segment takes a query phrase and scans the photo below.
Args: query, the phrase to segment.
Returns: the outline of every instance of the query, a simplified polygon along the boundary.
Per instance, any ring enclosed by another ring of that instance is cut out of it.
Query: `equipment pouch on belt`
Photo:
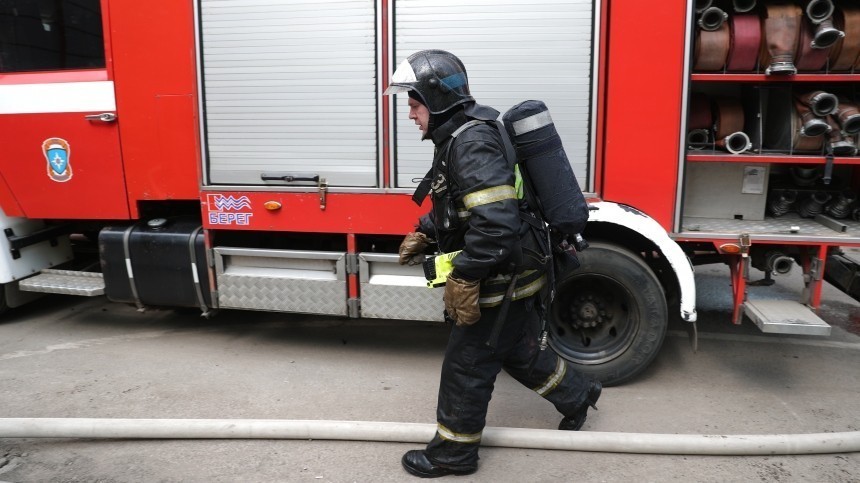
[[[521,268],[546,271],[550,268],[549,266],[552,255],[548,233],[543,222],[530,213],[521,212],[520,217],[523,221],[519,235],[520,244],[522,255]]]

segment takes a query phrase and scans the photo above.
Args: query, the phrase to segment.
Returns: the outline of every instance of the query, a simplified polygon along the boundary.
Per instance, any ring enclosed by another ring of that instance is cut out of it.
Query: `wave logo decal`
[[[238,198],[231,195],[227,196],[222,195],[210,195],[210,202],[215,206],[218,211],[238,211],[242,209],[251,209],[250,199],[246,196],[242,196]]]
[[[50,179],[56,182],[64,182],[69,181],[72,177],[72,168],[70,162],[70,146],[68,142],[60,138],[49,138],[44,141],[42,145],[42,150],[47,162],[47,173]]]
[[[243,210],[251,210],[251,206],[250,199],[246,196],[236,197],[232,195],[212,194],[208,194],[209,210],[208,215],[210,224],[215,225],[249,225],[253,213],[245,212],[240,212]]]

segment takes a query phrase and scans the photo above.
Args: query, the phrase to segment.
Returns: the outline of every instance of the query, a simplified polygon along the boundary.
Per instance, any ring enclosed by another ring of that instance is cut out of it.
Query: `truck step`
[[[824,321],[814,313],[807,306],[796,301],[786,300],[751,300],[744,303],[744,313],[759,327],[762,332],[769,333],[827,336],[831,334],[831,326]]]
[[[45,269],[38,275],[19,281],[19,289],[23,291],[85,296],[96,296],[103,295],[105,291],[105,283],[101,273],[85,272],[66,270]]]

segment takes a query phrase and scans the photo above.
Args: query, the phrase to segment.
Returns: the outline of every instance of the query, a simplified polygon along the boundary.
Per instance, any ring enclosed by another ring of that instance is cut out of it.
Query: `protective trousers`
[[[551,402],[563,416],[573,415],[584,404],[591,379],[575,370],[551,350],[540,351],[538,342],[539,320],[532,298],[512,302],[495,351],[486,344],[499,312],[499,307],[481,308],[481,319],[472,326],[452,327],[442,368],[437,410],[437,432],[427,447],[427,456],[434,464],[455,469],[473,467],[477,464],[479,446],[488,408],[497,374],[503,369],[518,381]]]

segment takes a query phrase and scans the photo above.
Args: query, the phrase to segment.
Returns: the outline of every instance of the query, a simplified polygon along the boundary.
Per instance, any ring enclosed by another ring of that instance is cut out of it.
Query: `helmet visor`
[[[417,82],[417,77],[411,65],[408,60],[405,60],[400,63],[398,67],[392,75],[390,85],[383,93],[383,95],[390,95],[405,92],[411,90],[410,84]]]
[[[414,89],[410,87],[398,85],[390,85],[383,93],[383,95],[391,95],[406,92]]]

